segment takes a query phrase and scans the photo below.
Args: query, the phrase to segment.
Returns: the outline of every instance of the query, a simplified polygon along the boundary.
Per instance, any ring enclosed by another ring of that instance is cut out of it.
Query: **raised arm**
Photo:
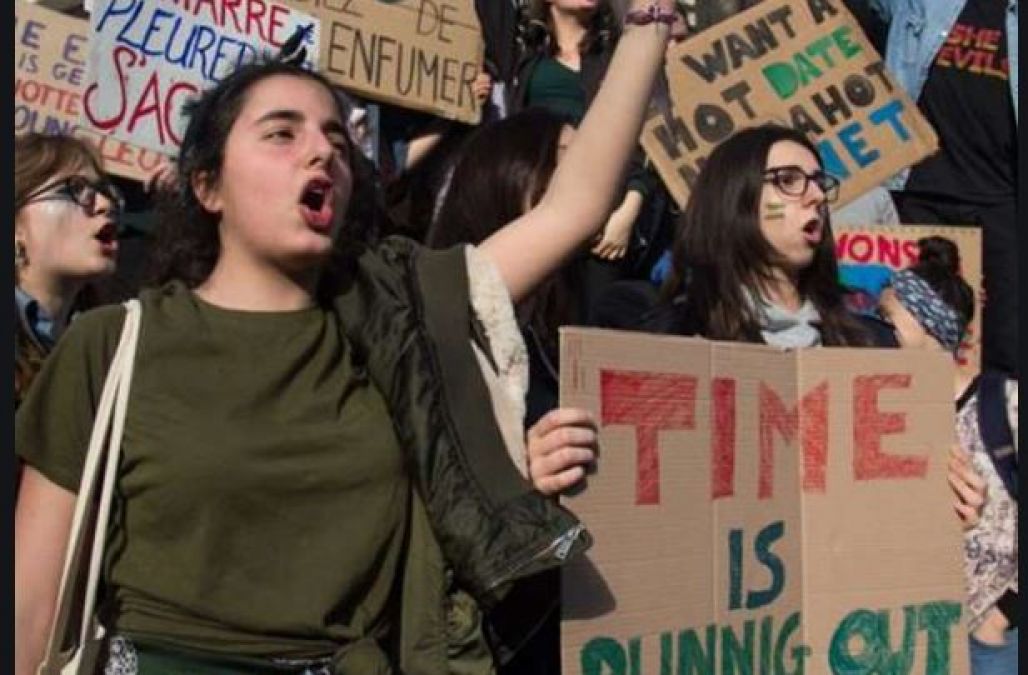
[[[558,167],[540,204],[494,234],[480,245],[497,267],[515,302],[556,269],[565,258],[596,233],[606,221],[617,198],[622,175],[640,133],[644,115],[656,75],[662,64],[671,28],[665,23],[651,23],[643,26],[627,25],[616,48],[602,85]],[[673,0],[631,0],[631,9],[645,9],[655,4],[666,11],[673,11]]]

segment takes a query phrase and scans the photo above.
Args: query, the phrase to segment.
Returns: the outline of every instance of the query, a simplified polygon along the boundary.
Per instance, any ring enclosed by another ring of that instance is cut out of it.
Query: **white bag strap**
[[[137,299],[125,303],[126,315],[119,343],[109,368],[95,418],[76,502],[54,618],[45,657],[39,672],[48,672],[69,658],[75,647],[85,643],[92,621],[103,558],[105,538],[120,452],[141,316],[141,308]],[[83,590],[81,568],[88,549],[89,556],[87,584]],[[92,547],[85,547],[91,524],[93,533]],[[76,612],[76,599],[83,603]],[[100,492],[99,504],[95,499],[98,488]],[[101,464],[105,461],[104,472],[100,473]],[[68,640],[73,636],[78,639],[74,643]],[[106,453],[103,445],[108,441]]]

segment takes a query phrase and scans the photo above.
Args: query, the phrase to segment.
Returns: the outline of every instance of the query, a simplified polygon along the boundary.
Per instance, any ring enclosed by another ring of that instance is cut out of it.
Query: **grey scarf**
[[[815,325],[820,321],[820,315],[811,301],[807,298],[797,311],[788,310],[761,298],[753,298],[751,295],[750,300],[755,306],[760,324],[761,335],[767,344],[785,349],[809,347],[821,345],[821,335],[819,327]]]

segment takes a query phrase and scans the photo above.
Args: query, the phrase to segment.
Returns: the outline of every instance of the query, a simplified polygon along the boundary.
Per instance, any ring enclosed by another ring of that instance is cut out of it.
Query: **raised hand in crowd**
[[[102,578],[107,598],[100,614],[114,644],[102,669],[119,671],[157,657],[172,672],[198,672],[231,664],[241,672],[277,669],[287,657],[299,673],[494,672],[493,655],[518,648],[482,626],[482,608],[495,606],[524,578],[555,569],[583,550],[589,540],[577,518],[525,484],[503,450],[504,427],[473,347],[481,344],[474,319],[490,319],[473,301],[482,291],[499,303],[523,298],[604,225],[636,138],[670,32],[667,22],[626,27],[603,84],[539,204],[475,248],[430,251],[406,240],[370,241],[376,215],[372,181],[346,133],[347,111],[327,79],[284,60],[242,65],[191,103],[178,166],[181,202],[160,217],[153,288],[139,294],[143,320],[123,449],[133,468],[116,476],[122,518],[111,521],[119,540]],[[15,673],[35,673],[44,654],[84,461],[84,446],[125,310],[116,306],[87,313],[67,333],[17,414],[16,450],[26,463],[15,519]],[[103,190],[70,194],[85,210],[104,209]],[[669,13],[672,1],[637,2],[632,7]],[[545,448],[561,447],[560,438],[540,433]],[[491,338],[486,347],[499,365],[499,347]],[[462,621],[456,638],[448,628]]]
[[[493,83],[492,78],[489,73],[483,70],[476,77],[472,83],[471,88],[474,95],[479,104],[483,103],[489,98]]]
[[[619,206],[612,212],[592,249],[592,253],[603,260],[619,260],[626,255],[631,238],[632,230],[643,204],[643,196],[635,190],[628,190]]]

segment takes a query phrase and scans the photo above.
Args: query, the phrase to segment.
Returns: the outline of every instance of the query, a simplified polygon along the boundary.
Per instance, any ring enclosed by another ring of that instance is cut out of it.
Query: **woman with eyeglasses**
[[[63,330],[73,309],[83,307],[82,291],[88,282],[114,272],[117,250],[117,225],[123,202],[115,187],[104,179],[99,158],[90,146],[77,138],[31,133],[15,138],[15,222],[14,227],[15,307],[15,406],[16,410],[45,357]]]
[[[582,553],[590,540],[581,523],[526,481],[511,458],[527,454],[514,394],[528,379],[512,308],[600,227],[643,122],[647,98],[672,34],[669,1],[632,0],[630,18],[600,92],[537,205],[476,246],[432,251],[402,237],[373,241],[378,199],[373,178],[348,137],[348,111],[328,79],[285,58],[243,64],[189,103],[170,211],[162,214],[151,258],[155,285],[140,292],[141,325],[98,610],[110,640],[105,671],[139,675],[279,673],[341,675],[492,673],[524,644],[548,608],[507,606],[512,589]],[[43,656],[84,461],[84,443],[126,310],[117,306],[86,313],[65,334],[16,416],[16,452],[26,460],[15,517],[15,674],[36,673]],[[594,444],[592,428],[557,434],[552,451]]]
[[[761,342],[785,348],[809,347],[817,345],[896,346],[890,331],[876,321],[851,314],[844,305],[844,289],[839,282],[828,205],[839,197],[839,180],[825,173],[814,144],[803,134],[782,126],[770,124],[741,130],[716,147],[701,170],[681,220],[672,252],[672,269],[661,290],[661,305],[644,320],[648,328],[658,331],[732,341]]]

